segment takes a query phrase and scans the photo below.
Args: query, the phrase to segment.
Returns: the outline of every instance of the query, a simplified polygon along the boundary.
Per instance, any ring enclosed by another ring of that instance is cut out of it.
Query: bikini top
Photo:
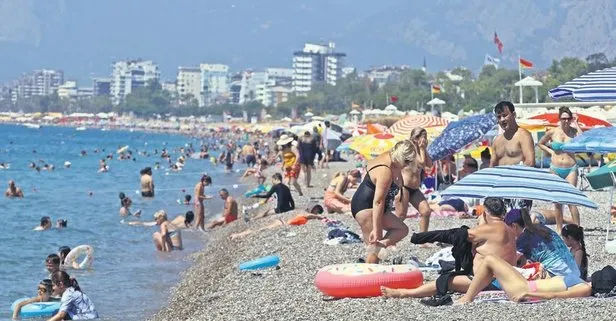
[[[558,142],[555,141],[551,142],[551,149],[558,152],[563,150],[564,143],[562,142]]]

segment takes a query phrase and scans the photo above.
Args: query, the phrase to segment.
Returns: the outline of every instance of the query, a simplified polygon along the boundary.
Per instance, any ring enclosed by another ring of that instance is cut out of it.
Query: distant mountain
[[[616,5],[614,0],[504,0],[498,1],[472,0],[387,0],[383,1],[353,0],[118,0],[93,1],[72,0],[0,0],[0,81],[10,80],[22,73],[38,68],[62,68],[68,77],[86,81],[93,75],[108,75],[112,60],[141,57],[154,60],[160,64],[164,78],[173,79],[178,65],[195,65],[201,62],[226,63],[236,70],[250,67],[291,66],[292,51],[301,49],[304,42],[336,42],[337,49],[347,53],[349,64],[362,68],[382,64],[407,64],[419,67],[426,56],[429,70],[465,65],[474,68],[481,66],[485,53],[499,56],[491,39],[496,30],[505,46],[502,63],[513,67],[519,54],[543,67],[555,59],[565,56],[583,57],[596,52],[605,52],[610,58],[616,54]]]

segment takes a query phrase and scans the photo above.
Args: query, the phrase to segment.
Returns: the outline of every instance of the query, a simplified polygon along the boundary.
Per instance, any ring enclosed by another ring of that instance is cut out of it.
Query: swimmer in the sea
[[[8,183],[8,187],[5,193],[6,198],[7,197],[14,198],[16,197],[19,198],[23,198],[24,196],[22,189],[16,186],[14,181],[12,180],[11,179]]]
[[[108,171],[108,167],[106,163],[105,159],[101,159],[99,162],[99,172],[106,172]]]
[[[118,194],[121,202],[121,207],[119,211],[120,216],[128,216],[132,215],[138,217],[140,216],[141,212],[141,210],[136,211],[135,213],[131,213],[130,208],[132,204],[132,200],[123,193],[122,192]]]
[[[56,228],[60,229],[67,228],[67,220],[65,219],[58,219],[57,221]]]
[[[192,227],[194,220],[195,216],[193,211],[188,211],[183,215],[179,215],[170,222],[179,229],[187,229]],[[144,222],[136,221],[126,223],[129,225],[136,226],[148,226],[148,227],[156,225],[156,221]]]
[[[40,224],[33,229],[35,231],[43,231],[51,229],[52,225],[51,220],[51,218],[47,216],[41,217]]]

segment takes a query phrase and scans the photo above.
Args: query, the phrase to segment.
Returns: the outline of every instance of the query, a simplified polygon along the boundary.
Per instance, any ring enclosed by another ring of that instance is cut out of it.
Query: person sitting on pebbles
[[[361,180],[361,174],[359,170],[355,169],[344,173],[346,172],[340,172],[336,174],[325,191],[324,200],[324,204],[329,213],[335,213],[342,214],[351,212],[351,199],[345,196],[344,194],[350,186],[352,186]]]
[[[22,189],[16,186],[14,181],[12,180],[11,179],[8,183],[8,187],[5,193],[5,196],[11,198],[23,198],[24,196]]]
[[[208,225],[208,229],[212,229],[216,227],[228,224],[237,220],[238,218],[238,204],[236,200],[231,196],[229,194],[228,189],[223,188],[219,191],[219,195],[224,202],[224,208],[222,216],[218,219],[213,221]]]
[[[324,211],[323,207],[317,204],[313,206],[308,208],[302,213],[300,213],[291,219],[285,222],[282,218],[275,218],[270,224],[256,230],[248,229],[244,231],[236,233],[230,234],[229,238],[233,240],[244,237],[251,234],[258,233],[262,231],[270,229],[275,229],[284,226],[289,226],[293,225],[298,226],[306,224],[308,220],[318,219],[320,220],[327,218],[321,215]]]
[[[270,189],[267,194],[260,194],[251,196],[254,198],[262,198],[265,200],[260,203],[265,204],[273,194],[276,194],[277,201],[277,205],[273,211],[269,209],[254,217],[256,219],[264,217],[273,214],[279,214],[287,212],[295,209],[295,203],[292,197],[289,187],[282,183],[282,176],[279,172],[272,175],[272,183],[273,185]]]
[[[164,210],[158,210],[154,215],[155,220],[156,224],[160,226],[160,232],[153,233],[153,237],[156,248],[159,251],[168,252],[174,250],[182,250],[182,239],[180,230],[174,225],[168,221],[167,214]]]

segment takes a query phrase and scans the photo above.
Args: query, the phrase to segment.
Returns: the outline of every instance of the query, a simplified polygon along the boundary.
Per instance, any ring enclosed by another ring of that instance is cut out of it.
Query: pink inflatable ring
[[[376,264],[356,263],[354,264],[344,264],[332,265],[322,268],[317,274],[315,280],[315,286],[324,294],[336,298],[361,298],[381,296],[380,286],[384,286],[392,288],[416,288],[423,284],[423,275],[417,268],[411,265],[384,265]]]

